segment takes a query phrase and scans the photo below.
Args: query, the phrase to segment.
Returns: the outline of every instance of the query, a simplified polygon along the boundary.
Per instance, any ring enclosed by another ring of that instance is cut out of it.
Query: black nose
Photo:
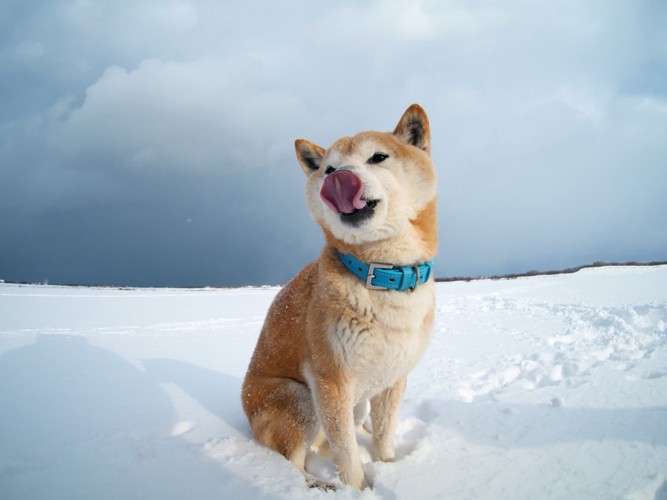
[[[330,166],[328,166],[325,171],[325,174],[328,175],[332,173],[336,170],[334,167]]]

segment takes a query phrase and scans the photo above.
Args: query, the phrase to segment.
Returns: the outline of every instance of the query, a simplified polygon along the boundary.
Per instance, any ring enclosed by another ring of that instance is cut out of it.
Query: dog
[[[371,452],[374,461],[391,461],[395,459],[393,436],[406,386],[406,377],[427,348],[434,326],[435,294],[432,261],[437,251],[436,174],[431,158],[430,127],[426,112],[415,103],[405,111],[393,132],[368,131],[341,138],[326,150],[302,138],[295,141],[296,158],[307,177],[306,200],[308,210],[324,232],[326,244],[318,260],[308,265],[277,294],[268,312],[242,386],[242,404],[257,441],[283,455],[303,473],[309,486],[335,490],[335,486],[306,472],[306,457],[308,450],[326,444],[342,483],[361,489],[370,486],[362,466],[356,432],[370,410]]]

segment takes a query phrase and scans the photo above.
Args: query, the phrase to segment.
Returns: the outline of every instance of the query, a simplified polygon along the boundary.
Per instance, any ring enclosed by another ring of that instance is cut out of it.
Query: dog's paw
[[[392,442],[388,440],[374,440],[372,444],[372,458],[374,462],[395,462],[395,450]]]
[[[396,460],[395,453],[391,452],[391,453],[386,452],[384,453],[373,452],[373,461],[376,462],[395,462]]]
[[[358,489],[364,489],[369,487],[369,482],[366,477],[361,462],[356,462],[358,463],[352,464],[345,468],[339,468],[339,474],[340,478],[343,483]]]
[[[306,483],[309,488],[318,489],[327,492],[331,491],[335,492],[337,489],[336,485],[332,483],[317,479],[307,480]]]
[[[306,473],[305,475],[306,483],[309,488],[315,488],[326,492],[331,491],[336,491],[337,489],[336,485],[332,483],[315,477],[310,474]]]

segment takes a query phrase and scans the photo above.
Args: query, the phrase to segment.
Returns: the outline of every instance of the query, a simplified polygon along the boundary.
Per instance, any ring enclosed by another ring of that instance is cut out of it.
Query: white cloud
[[[384,44],[395,45],[430,39],[435,35],[436,31],[433,17],[428,14],[420,2],[404,2],[391,0],[382,2],[376,1],[368,4],[348,3],[333,9],[325,16],[319,17],[308,31],[310,36],[338,46],[347,46],[367,50],[368,46],[375,48],[380,47]]]
[[[650,95],[645,95],[640,97],[636,98],[636,106],[638,110],[645,111],[659,115],[667,115],[667,98],[663,98],[657,97]]]
[[[65,119],[54,123],[51,138],[52,147],[74,158],[82,156],[115,157],[118,167],[193,170],[267,166],[276,152],[290,148],[284,134],[294,128],[294,122],[304,115],[302,105],[294,96],[262,86],[262,81],[266,79],[260,62],[248,58],[222,62],[211,57],[181,64],[171,61],[147,60],[131,71],[115,66],[107,69],[98,81],[86,90],[86,97],[80,107],[71,109]]]

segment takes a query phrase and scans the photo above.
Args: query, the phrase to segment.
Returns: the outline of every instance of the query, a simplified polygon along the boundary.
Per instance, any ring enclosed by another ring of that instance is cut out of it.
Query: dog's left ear
[[[304,139],[296,139],[295,146],[296,155],[299,163],[303,171],[308,175],[318,170],[321,162],[326,151],[321,147]]]
[[[401,142],[412,145],[421,149],[429,155],[431,154],[430,139],[430,127],[428,118],[424,110],[417,104],[412,104],[404,113],[395,129],[393,133]]]

